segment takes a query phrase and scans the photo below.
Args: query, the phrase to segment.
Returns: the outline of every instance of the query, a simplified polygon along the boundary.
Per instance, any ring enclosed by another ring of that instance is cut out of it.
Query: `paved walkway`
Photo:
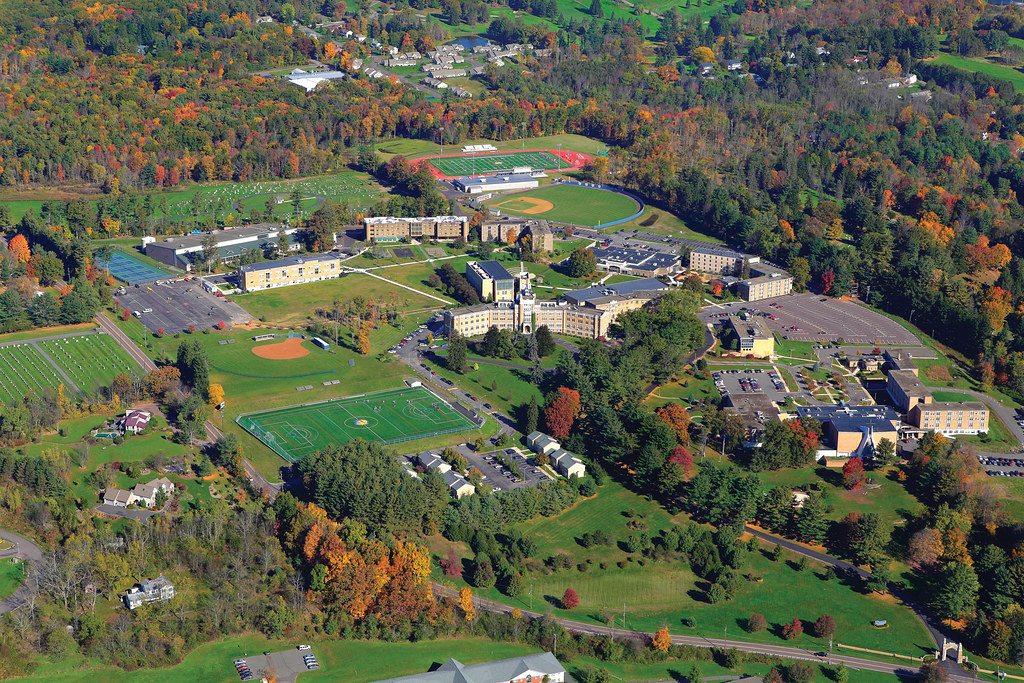
[[[5,551],[0,551],[0,559],[6,559],[12,557],[22,557],[28,564],[27,570],[31,571],[31,565],[42,561],[42,551],[37,545],[27,538],[4,530],[0,530],[0,539],[14,543],[16,547]],[[14,593],[0,603],[0,614],[14,610],[22,605],[30,590],[27,583],[23,583]]]

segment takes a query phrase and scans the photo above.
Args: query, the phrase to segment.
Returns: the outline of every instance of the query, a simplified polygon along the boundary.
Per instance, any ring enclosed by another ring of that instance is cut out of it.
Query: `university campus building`
[[[889,349],[884,352],[885,366],[887,373],[886,390],[897,410],[905,416],[905,420],[920,433],[932,431],[948,436],[980,433],[989,431],[989,409],[983,403],[974,401],[958,402],[937,402],[933,399],[932,390],[921,382],[918,368],[907,351],[896,349]]]
[[[531,334],[537,327],[547,326],[551,332],[568,334],[585,338],[599,338],[607,335],[608,328],[620,313],[639,308],[663,294],[669,287],[655,279],[645,279],[566,292],[564,300],[538,300],[530,285],[530,275],[522,267],[516,276],[517,290],[513,300],[505,300],[446,310],[444,316],[446,333],[456,332],[466,337],[482,336],[491,326]]]
[[[564,683],[567,679],[565,669],[549,651],[540,653],[471,665],[465,665],[454,659],[449,659],[433,671],[403,677],[382,679],[374,683]]]
[[[239,287],[246,292],[269,289],[325,280],[339,277],[341,272],[341,258],[333,254],[320,254],[318,255],[297,255],[271,261],[241,266],[238,270]]]
[[[592,251],[596,260],[596,269],[599,271],[621,273],[644,277],[670,276],[680,271],[680,260],[678,255],[667,252],[643,249],[612,247],[594,247]]]
[[[442,216],[409,218],[405,217],[382,217],[364,217],[365,241],[370,242],[395,242],[405,238],[411,240],[443,240],[468,239],[469,219],[465,216]]]
[[[515,278],[499,261],[480,261],[482,262],[470,261],[466,265],[466,278],[476,291],[481,300],[493,302],[513,300],[515,291]]]
[[[742,274],[745,266],[749,268],[749,276],[736,284],[736,294],[746,301],[756,301],[785,295],[792,292],[793,278],[791,274],[782,269],[761,261],[760,257],[746,254],[728,248],[713,245],[705,247],[695,247],[690,254],[690,269],[713,275],[730,276],[738,276]]]
[[[725,322],[727,328],[739,341],[739,354],[744,355],[749,355],[757,357],[766,358],[773,355],[775,338],[771,331],[760,318],[748,317],[745,321],[736,316],[729,316]]]
[[[553,251],[553,233],[547,220],[541,219],[523,219],[506,218],[495,220],[488,220],[483,222],[480,227],[481,233],[481,241],[508,243],[509,230],[513,231],[515,240],[519,240],[524,234],[530,235],[532,246],[534,252]]]
[[[269,223],[262,223],[240,227],[226,227],[222,230],[201,234],[172,237],[157,242],[153,237],[143,237],[142,244],[147,256],[167,265],[190,271],[193,264],[204,257],[203,238],[213,235],[218,259],[225,263],[233,261],[248,253],[272,250],[276,251],[279,246],[279,239],[282,233],[287,237],[290,251],[301,249],[300,232],[298,228]]]

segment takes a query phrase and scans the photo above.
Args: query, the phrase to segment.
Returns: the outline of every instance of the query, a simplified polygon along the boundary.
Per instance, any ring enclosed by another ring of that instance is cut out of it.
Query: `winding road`
[[[0,560],[15,557],[22,557],[28,564],[42,562],[42,550],[29,539],[4,530],[0,530],[0,539],[14,543],[16,547],[0,552]],[[0,602],[0,615],[22,606],[29,591],[27,583],[23,583],[14,593]]]
[[[95,317],[97,324],[117,342],[144,370],[148,372],[156,369],[156,365],[151,358],[112,321],[100,312]],[[273,500],[283,488],[283,482],[271,483],[248,461],[243,458],[242,463],[248,477],[256,488]],[[220,438],[224,435],[209,419],[205,424],[205,430],[211,442]]]

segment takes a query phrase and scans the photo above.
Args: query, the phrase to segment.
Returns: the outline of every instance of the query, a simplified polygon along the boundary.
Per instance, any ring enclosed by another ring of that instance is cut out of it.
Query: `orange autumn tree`
[[[932,211],[928,211],[919,219],[918,224],[934,241],[936,245],[945,248],[953,237],[954,233],[952,229],[942,224],[937,214]]]
[[[690,442],[690,438],[688,430],[690,423],[690,414],[679,403],[669,403],[655,411],[657,417],[667,424],[674,432],[679,443],[685,445]]]
[[[30,252],[27,240],[23,235],[17,234],[8,242],[8,249],[15,261],[21,263],[25,263],[29,261],[30,256]]]
[[[431,614],[434,606],[432,593],[427,580],[430,570],[429,554],[424,547],[410,541],[395,541],[390,549],[381,539],[367,537],[367,528],[361,523],[346,519],[339,523],[328,518],[326,512],[311,502],[300,513],[305,527],[301,545],[303,555],[311,565],[324,567],[324,601],[345,611],[356,621],[372,615],[388,626],[394,626],[404,618],[414,619],[421,613]]]
[[[668,652],[672,642],[671,636],[667,627],[662,627],[653,637],[651,643],[653,648],[662,652]]]
[[[997,286],[992,286],[984,292],[979,308],[981,313],[989,322],[994,332],[999,332],[1003,328],[1006,318],[1012,310],[1012,293]]]

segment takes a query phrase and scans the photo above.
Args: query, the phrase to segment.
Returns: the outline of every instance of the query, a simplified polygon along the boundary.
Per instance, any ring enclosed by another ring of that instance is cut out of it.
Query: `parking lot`
[[[226,298],[216,296],[204,290],[198,280],[179,280],[160,284],[139,285],[127,287],[124,294],[116,294],[114,297],[118,304],[132,312],[139,311],[139,319],[152,332],[162,329],[169,334],[187,331],[192,324],[199,330],[215,328],[222,319],[227,326],[248,322],[253,317],[239,306]]]
[[[278,683],[296,683],[297,676],[310,670],[303,657],[312,656],[311,650],[300,650],[296,648],[284,651],[244,657],[236,660],[234,665],[241,681],[260,680],[264,678],[274,680]]]
[[[1017,477],[1024,477],[1024,458],[1014,456],[1019,454],[1008,454],[1005,456],[979,456],[978,459],[982,466],[990,476]]]
[[[509,490],[520,487],[533,486],[551,479],[537,465],[514,448],[510,448],[502,450],[479,453],[464,453],[471,466],[480,470],[484,477],[483,481],[499,490]],[[499,462],[495,458],[497,454],[502,454],[516,464],[523,475],[522,479],[515,476]]]
[[[762,393],[766,395],[773,401],[782,402],[789,393],[798,391],[798,387],[787,387],[781,376],[770,368],[759,369],[724,369],[713,372],[712,377],[719,391],[723,396],[730,395],[740,395],[750,393]]]
[[[765,318],[766,324],[784,339],[811,342],[841,340],[846,344],[887,345],[919,345],[917,337],[895,321],[856,303],[804,293],[751,302],[737,302],[706,307],[701,311],[701,319],[711,321],[723,313],[736,314],[742,309]]]

